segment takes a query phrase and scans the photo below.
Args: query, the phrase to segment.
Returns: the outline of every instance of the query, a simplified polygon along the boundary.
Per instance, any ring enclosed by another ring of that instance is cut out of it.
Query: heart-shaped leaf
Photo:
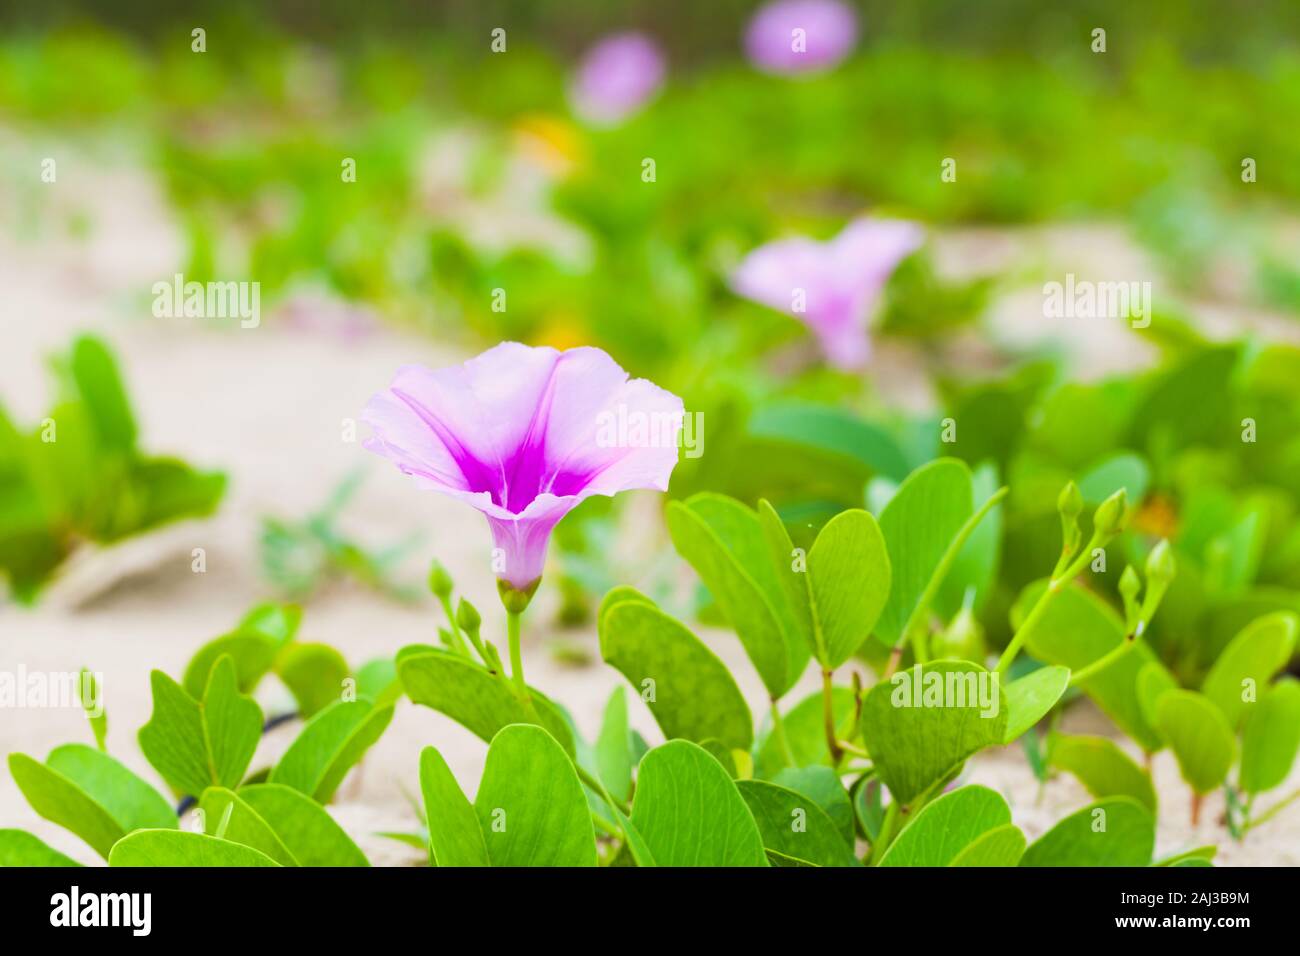
[[[1249,794],[1265,792],[1285,782],[1300,750],[1300,682],[1288,676],[1266,691],[1246,719],[1241,741],[1240,787]]]
[[[1218,657],[1204,680],[1202,691],[1223,713],[1232,729],[1239,729],[1252,701],[1258,700],[1264,688],[1277,672],[1286,666],[1296,648],[1298,617],[1288,612],[1276,612],[1256,619],[1238,634]]]
[[[735,784],[718,762],[699,746],[686,740],[673,740],[650,751],[641,760],[631,819],[659,866],[767,866],[767,859],[758,826]]]
[[[1048,664],[1023,677],[1008,684],[1004,688],[1008,709],[1008,718],[1005,743],[1013,742],[1042,719],[1061,698],[1069,686],[1070,672],[1068,668]]]
[[[262,714],[256,703],[239,692],[234,661],[227,655],[221,657],[212,668],[202,702],[195,700],[177,683],[160,671],[152,672],[153,713],[138,735],[140,746],[147,759],[176,792],[198,796],[209,786],[236,787],[251,760],[260,738],[262,727]]]
[[[824,726],[823,693],[815,692],[802,699],[783,715],[782,722],[786,739],[797,767],[831,763]],[[783,747],[769,724],[757,747],[755,777],[772,780],[783,768],[790,766]],[[832,691],[832,709],[836,726],[842,728],[851,723],[856,707],[856,701],[852,689],[844,687],[834,687]],[[849,727],[846,734],[856,734],[856,728]]]
[[[802,794],[765,781],[750,780],[738,782],[736,786],[750,811],[762,837],[764,847],[783,856],[820,866],[856,866],[858,862],[844,841],[835,824],[816,802]]]
[[[14,829],[0,829],[0,868],[7,867],[81,867],[81,864],[47,845],[37,837],[25,831]]]
[[[532,724],[515,724],[502,729],[491,742],[474,807],[492,866],[596,866],[597,858],[594,829],[588,803],[571,758],[547,731]]]
[[[1093,736],[1055,736],[1050,744],[1049,765],[1073,774],[1096,800],[1116,796],[1127,796],[1136,799],[1154,815],[1157,811],[1157,797],[1150,775],[1121,750],[1117,744],[1108,738]]]
[[[896,644],[903,635],[904,628],[948,550],[974,511],[971,473],[964,462],[951,458],[936,460],[912,472],[880,512],[879,527],[886,545],[891,569],[890,589],[888,599],[876,625],[876,633],[887,644]]]
[[[960,661],[937,661],[898,672],[890,681],[877,684],[864,698],[861,720],[862,736],[879,775],[897,802],[907,805],[957,772],[969,756],[986,747],[1003,744],[1008,718],[1005,697],[994,675],[979,665]]]
[[[1039,867],[1146,866],[1151,860],[1155,842],[1155,822],[1150,812],[1141,804],[1129,797],[1113,797],[1092,804],[1063,819],[1027,848],[1019,864],[1023,867]]]
[[[1077,584],[1062,589],[1051,601],[1046,610],[1026,632],[1026,645],[1032,656],[1045,663],[1059,665],[1077,671],[1096,661],[1126,640],[1124,623],[1108,604]],[[1165,670],[1148,646],[1140,640],[1126,654],[1084,681],[1079,685],[1114,722],[1149,753],[1161,748],[1160,737],[1144,717],[1136,688],[1137,676],[1144,666],[1151,664],[1161,671]],[[1018,627],[1047,584],[1039,582],[1026,588],[1017,603],[1013,617]]]
[[[944,794],[923,806],[903,828],[880,860],[880,866],[949,866],[972,842],[989,831],[1011,823],[1011,813],[1006,801],[997,793],[983,786],[972,785],[959,788]]]
[[[848,848],[853,849],[855,840],[854,810],[850,797],[839,776],[832,768],[824,765],[782,769],[771,782],[808,798],[817,804],[833,822]]]
[[[1157,728],[1174,753],[1184,780],[1199,794],[1208,793],[1220,786],[1226,778],[1235,757],[1235,738],[1221,710],[1202,694],[1185,690],[1172,690],[1162,695],[1157,705]]]
[[[275,672],[294,697],[301,715],[308,719],[339,698],[350,670],[341,653],[328,645],[313,643],[293,644],[285,649],[276,662]]]
[[[255,784],[242,787],[238,793],[240,799],[270,825],[277,835],[302,866],[357,867],[369,866],[369,861],[348,834],[321,805],[294,789],[276,784]]]
[[[420,759],[420,778],[428,829],[428,847],[433,865],[444,867],[482,867],[490,865],[487,849],[475,810],[459,786],[438,750],[430,746],[422,751]]]
[[[271,772],[268,782],[288,786],[322,804],[328,803],[348,772],[380,737],[393,716],[393,705],[377,708],[367,699],[361,698],[354,701],[337,701],[310,719]]]
[[[670,502],[665,516],[676,551],[693,566],[738,636],[773,699],[781,697],[801,675],[811,652],[769,557],[769,547],[758,515],[733,498],[702,492],[683,502]]]
[[[279,865],[256,849],[234,842],[194,832],[171,830],[139,830],[118,841],[109,856],[109,865],[115,867],[271,867]]]
[[[602,605],[599,622],[602,659],[624,674],[641,696],[668,738],[683,738],[697,741],[714,737],[730,748],[748,749],[752,741],[752,720],[749,709],[729,671],[719,658],[679,622],[643,599]]]
[[[490,741],[501,729],[510,724],[532,722],[532,716],[507,681],[478,664],[450,652],[427,646],[413,646],[400,650],[397,659],[397,671],[407,694],[414,703],[430,707],[452,718],[484,741]],[[566,722],[553,703],[537,690],[530,687],[530,693],[541,723],[570,754],[574,753],[573,737]]]
[[[1027,841],[1022,831],[1012,823],[990,829],[982,834],[958,853],[948,865],[954,867],[1012,867],[1017,866],[1024,853]]]

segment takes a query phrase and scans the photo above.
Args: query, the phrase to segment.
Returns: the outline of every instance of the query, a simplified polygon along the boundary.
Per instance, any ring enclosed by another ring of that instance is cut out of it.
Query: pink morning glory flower
[[[849,224],[839,235],[824,243],[800,236],[763,245],[748,255],[731,276],[731,285],[739,295],[794,316],[804,322],[817,338],[827,360],[837,367],[850,370],[861,368],[869,356],[868,319],[887,280],[899,263],[920,246],[924,234],[918,225],[905,221],[860,219]]]
[[[678,456],[678,439],[684,415],[682,399],[644,379],[633,379],[601,349],[585,347],[562,351],[506,341],[462,364],[433,371],[417,364],[400,367],[389,387],[371,398],[361,417],[374,431],[364,447],[387,458],[423,486],[468,503],[486,515],[499,559],[498,576],[502,586],[530,597],[541,577],[550,534],[560,519],[586,498],[640,488],[666,489]]]
[[[844,59],[855,46],[858,30],[856,14],[848,5],[838,0],[777,0],[759,9],[749,23],[744,39],[747,55],[760,70],[772,73],[789,74],[829,69]]]
[[[637,110],[661,88],[665,74],[665,60],[658,46],[647,36],[633,31],[609,36],[601,40],[584,56],[571,87],[570,98],[576,113],[587,121],[597,125],[610,125],[618,123]]]

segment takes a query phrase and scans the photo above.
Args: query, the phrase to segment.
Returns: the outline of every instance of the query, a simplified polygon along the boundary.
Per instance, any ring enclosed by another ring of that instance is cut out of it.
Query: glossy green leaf
[[[136,438],[136,426],[127,396],[112,354],[103,342],[93,336],[81,336],[73,343],[69,368],[74,383],[91,416],[93,428],[99,447],[107,452],[128,453],[134,449]]]
[[[223,828],[221,838],[259,851],[281,866],[300,866],[299,862],[267,822],[235,793],[227,788],[211,787],[204,791],[199,801],[199,808],[203,815],[204,829],[209,836],[217,836],[219,828]]]
[[[617,687],[611,695],[605,709],[600,732],[595,745],[595,759],[601,781],[615,799],[625,801],[630,797],[632,786],[632,744],[625,691],[622,687]]]
[[[1063,819],[1027,848],[1018,865],[1028,867],[1146,866],[1151,860],[1155,842],[1155,822],[1151,814],[1143,805],[1129,797],[1116,797],[1096,802]]]
[[[369,861],[348,834],[333,818],[326,809],[309,797],[290,787],[267,783],[242,786],[237,796],[267,823],[302,866],[359,867],[369,866]]]
[[[944,794],[923,806],[898,834],[881,859],[880,866],[948,866],[973,842],[988,831],[1011,823],[1011,813],[1006,801],[997,793],[985,787],[974,785],[959,788]]]
[[[484,741],[489,741],[504,727],[511,724],[532,722],[532,716],[516,696],[511,684],[482,666],[456,654],[431,647],[419,646],[402,649],[397,658],[397,671],[406,693],[414,703],[430,707],[452,718]],[[574,751],[573,736],[566,722],[553,703],[533,687],[529,689],[541,723],[571,755]]]
[[[257,849],[203,834],[184,831],[162,830],[139,830],[119,841],[113,848],[109,858],[109,866],[120,867],[271,867],[279,865]]]
[[[367,660],[359,666],[355,675],[357,696],[370,697],[378,706],[384,706],[400,699],[404,692],[397,670],[395,660],[389,656]]]
[[[487,849],[474,807],[465,795],[438,750],[431,746],[423,750],[420,757],[420,780],[428,829],[428,847],[433,865],[445,867],[482,867],[490,865]]]
[[[1157,705],[1157,728],[1174,753],[1184,780],[1199,794],[1208,793],[1220,786],[1226,778],[1235,757],[1235,740],[1232,731],[1220,710],[1205,696],[1192,691],[1173,690],[1161,696]]]
[[[1252,709],[1246,719],[1241,738],[1240,786],[1243,791],[1254,794],[1270,790],[1286,781],[1300,749],[1300,681],[1287,676],[1265,691],[1257,706]]]
[[[991,673],[974,663],[953,661],[938,661],[897,672],[890,681],[877,684],[864,698],[861,720],[862,735],[879,777],[886,783],[894,799],[906,805],[957,772],[968,757],[986,747],[1003,744],[1009,715],[1004,694]]]
[[[807,448],[853,461],[866,473],[875,472],[900,482],[907,474],[907,460],[895,439],[877,426],[836,408],[809,402],[786,401],[765,405],[754,412],[748,424],[749,432],[755,436],[779,442],[794,449]]]
[[[1143,721],[1151,728],[1156,728],[1158,703],[1165,692],[1178,689],[1179,684],[1160,662],[1149,662],[1138,671],[1136,689],[1139,706]],[[1164,742],[1157,739],[1157,745],[1146,749],[1150,752],[1160,749]]]
[[[1294,614],[1279,612],[1256,619],[1236,636],[1219,656],[1205,678],[1201,691],[1223,712],[1231,728],[1238,730],[1247,711],[1276,673],[1286,666],[1296,648],[1298,620]]]
[[[101,687],[92,672],[83,667],[77,685],[78,698],[87,716],[98,748],[101,752],[106,752],[107,719]]]
[[[350,769],[360,761],[368,749],[379,739],[393,715],[393,705],[376,708],[371,701],[363,698],[355,701],[337,701],[310,719],[271,772],[268,782],[291,787],[322,804],[328,803]]]
[[[737,787],[760,831],[764,848],[818,866],[853,866],[859,864],[833,821],[817,803],[807,796],[766,781],[749,780],[737,782]]]
[[[875,518],[865,510],[848,510],[840,513],[822,528],[808,554],[806,574],[814,617],[815,642],[820,662],[828,669],[838,668],[865,642],[879,618],[890,595],[891,578],[890,561],[882,534]]]
[[[953,617],[964,603],[968,588],[974,591],[973,607],[982,607],[990,591],[996,584],[1001,555],[1003,528],[1003,507],[999,504],[992,507],[973,529],[959,551],[934,600],[934,608],[945,620]],[[972,472],[973,502],[983,503],[997,493],[1000,486],[998,471],[993,462],[986,462]]]
[[[876,626],[876,633],[887,645],[900,641],[904,628],[948,550],[974,511],[971,474],[966,464],[955,459],[939,459],[914,471],[883,508],[879,516],[879,526],[887,547],[891,570],[889,597]]]
[[[1017,866],[1024,853],[1027,842],[1024,833],[1012,823],[990,829],[982,834],[958,853],[948,865],[955,867],[1012,867]]]
[[[759,516],[736,500],[706,492],[682,502],[670,502],[665,516],[676,551],[692,565],[731,624],[772,697],[779,698],[790,688],[803,671],[811,652],[770,558],[769,548]]]
[[[1095,800],[1115,796],[1128,796],[1134,798],[1154,815],[1157,811],[1157,797],[1150,775],[1136,763],[1110,738],[1092,736],[1060,736],[1053,739],[1050,747],[1049,765],[1075,775]]]
[[[600,617],[601,657],[625,676],[647,705],[668,738],[683,738],[697,741],[715,737],[730,748],[748,749],[752,741],[752,717],[737,685],[723,662],[680,622],[642,600],[628,600],[605,607]]]
[[[1149,468],[1141,456],[1128,452],[1121,452],[1106,459],[1096,465],[1079,478],[1077,485],[1086,507],[1094,508],[1120,489],[1125,489],[1129,502],[1140,502],[1145,496],[1149,481]]]
[[[310,718],[330,704],[340,699],[351,672],[341,653],[328,645],[313,643],[300,643],[286,648],[277,661],[274,670],[294,697],[303,718]]]
[[[549,733],[533,724],[515,724],[502,729],[490,743],[482,779],[474,805],[492,866],[595,866],[597,862],[595,835],[587,800],[571,759]]]
[[[125,832],[143,828],[175,828],[179,823],[174,809],[156,789],[113,758],[94,748],[80,744],[67,744],[54,749],[47,757],[46,766],[70,780],[114,817]]]
[[[17,829],[0,829],[0,868],[7,867],[81,867],[81,864],[47,845],[33,834]]]
[[[188,695],[182,687],[160,671],[152,671],[153,713],[138,735],[141,750],[160,775],[179,793],[198,795],[211,785],[233,788],[238,785],[251,760],[260,738],[262,727],[261,711],[253,700],[239,693],[234,662],[229,656],[222,656],[212,668],[202,703]]]
[[[106,858],[114,843],[125,834],[125,830],[111,814],[71,781],[32,758],[20,753],[9,754],[8,763],[11,776],[35,812],[42,817],[73,832],[98,853]]]
[[[631,818],[659,866],[767,866],[767,859],[758,826],[735,784],[718,762],[699,746],[684,740],[673,740],[648,752],[641,760]]]
[[[214,664],[222,655],[229,655],[235,663],[239,688],[244,693],[251,693],[272,667],[281,645],[264,633],[254,628],[244,628],[218,637],[201,647],[189,661],[180,684],[191,697],[201,700]]]
[[[1004,689],[1008,710],[1008,718],[1005,741],[1010,744],[1039,722],[1063,696],[1069,685],[1070,673],[1068,668],[1055,665],[1046,665],[1006,685]]]
[[[773,783],[807,797],[815,802],[829,817],[849,848],[853,848],[855,840],[854,811],[849,794],[835,770],[827,766],[810,766],[783,769],[772,779]]]

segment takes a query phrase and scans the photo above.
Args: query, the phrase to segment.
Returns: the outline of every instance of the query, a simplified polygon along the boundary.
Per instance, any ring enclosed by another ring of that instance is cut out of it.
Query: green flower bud
[[[456,620],[459,627],[468,633],[477,635],[481,626],[481,616],[474,606],[463,597],[458,603],[456,614]]]
[[[439,561],[435,559],[431,567],[428,580],[430,590],[433,594],[441,599],[449,599],[454,587],[454,582],[449,574]]]
[[[1173,580],[1176,572],[1176,564],[1172,549],[1166,539],[1161,539],[1153,548],[1149,554],[1146,563],[1146,573],[1149,581],[1167,584]]]
[[[1064,518],[1075,518],[1082,512],[1084,503],[1080,492],[1075,482],[1071,479],[1059,494],[1057,502],[1057,510]]]
[[[1119,584],[1119,591],[1126,604],[1135,599],[1141,588],[1141,582],[1135,570],[1130,564],[1125,569],[1121,576]]]
[[[1125,489],[1120,489],[1108,498],[1099,506],[1094,514],[1094,532],[1096,536],[1105,541],[1109,541],[1123,531],[1127,521],[1128,513],[1127,502]]]

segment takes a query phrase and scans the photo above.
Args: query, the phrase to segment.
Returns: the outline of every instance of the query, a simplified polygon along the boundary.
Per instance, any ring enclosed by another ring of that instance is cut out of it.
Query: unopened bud
[[[433,594],[441,599],[448,599],[452,593],[454,585],[452,578],[440,562],[434,560],[431,567],[428,580],[430,590]]]

